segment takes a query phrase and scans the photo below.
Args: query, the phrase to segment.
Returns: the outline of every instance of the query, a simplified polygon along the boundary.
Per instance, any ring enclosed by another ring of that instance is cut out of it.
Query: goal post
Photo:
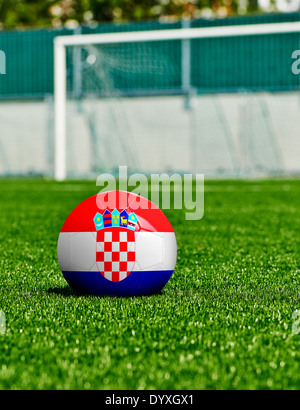
[[[65,180],[67,175],[66,158],[66,148],[67,143],[66,136],[66,102],[67,98],[66,81],[66,53],[65,44],[58,37],[55,39],[54,54],[54,60],[55,64],[54,69],[54,131],[54,139],[54,164],[55,178],[57,181],[61,181]]]
[[[54,115],[55,119],[54,134],[55,149],[54,174],[55,180],[62,181],[67,178],[67,124],[66,120],[67,110],[67,60],[66,47],[82,47],[100,45],[111,45],[116,44],[171,41],[175,40],[184,41],[199,39],[203,39],[236,37],[264,35],[286,33],[300,33],[300,22],[293,22],[290,23],[253,24],[229,26],[198,28],[188,28],[133,32],[126,32],[103,34],[81,34],[69,36],[59,36],[54,39]],[[189,69],[191,62],[186,62],[185,71]],[[190,59],[190,52],[186,54]]]

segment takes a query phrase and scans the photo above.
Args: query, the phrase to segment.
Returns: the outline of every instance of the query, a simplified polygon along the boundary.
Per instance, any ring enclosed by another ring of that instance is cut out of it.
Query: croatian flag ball
[[[68,284],[79,293],[95,295],[132,296],[155,294],[160,291],[169,280],[176,266],[177,252],[176,238],[173,228],[164,214],[156,205],[145,198],[135,194],[123,191],[111,191],[98,194],[87,199],[78,205],[67,218],[60,232],[57,249],[59,266]]]

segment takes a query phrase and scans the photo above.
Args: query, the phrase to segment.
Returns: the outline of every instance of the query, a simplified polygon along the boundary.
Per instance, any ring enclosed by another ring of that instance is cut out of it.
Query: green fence
[[[264,36],[193,40],[191,44],[191,84],[199,93],[212,92],[238,91],[242,89],[255,90],[291,90],[299,88],[299,76],[292,75],[291,68],[291,55],[294,50],[300,48],[299,34],[285,34]],[[0,49],[6,53],[6,75],[0,76],[0,99],[38,99],[53,93],[53,39],[58,35],[74,35],[77,30],[48,30],[3,32],[0,33]],[[144,70],[142,74],[136,75],[134,73],[124,76],[121,83],[116,78],[116,87],[127,92],[131,90],[145,92],[150,89],[165,90],[178,89],[181,81],[180,70],[175,74],[165,69],[163,74],[154,78]],[[207,20],[203,19],[195,20],[190,23],[192,27],[200,27],[299,21],[300,13],[282,14]],[[96,27],[80,27],[81,34],[178,28],[182,27],[181,21],[173,23],[147,22],[117,25],[111,24],[100,24]],[[152,45],[158,65],[160,57],[168,53],[177,65],[181,65],[181,44],[179,41]],[[128,46],[125,52],[133,57],[138,54],[135,48]],[[69,71],[69,77],[72,78],[73,73]]]

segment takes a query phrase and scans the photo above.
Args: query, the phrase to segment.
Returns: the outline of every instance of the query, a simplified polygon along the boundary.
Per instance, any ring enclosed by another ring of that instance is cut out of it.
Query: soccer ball
[[[176,238],[172,226],[164,214],[157,206],[146,199],[134,194],[122,191],[110,191],[112,192],[98,194],[84,201],[76,207],[66,220],[59,235],[57,249],[59,266],[65,278],[71,287],[81,293],[97,295],[106,295],[127,296],[151,294],[159,292],[169,280],[175,268],[177,256]]]

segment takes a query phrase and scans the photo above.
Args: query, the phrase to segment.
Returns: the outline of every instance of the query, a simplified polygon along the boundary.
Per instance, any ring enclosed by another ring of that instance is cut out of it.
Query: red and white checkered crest
[[[108,280],[114,282],[119,282],[127,278],[133,269],[135,264],[135,254],[136,250],[135,241],[135,235],[134,231],[120,227],[110,227],[98,231],[97,234],[96,262],[99,272]]]

